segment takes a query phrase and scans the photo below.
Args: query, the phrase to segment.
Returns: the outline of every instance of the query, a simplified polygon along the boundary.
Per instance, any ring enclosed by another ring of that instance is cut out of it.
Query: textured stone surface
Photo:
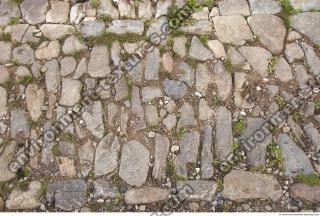
[[[164,189],[153,187],[141,187],[143,188],[136,189],[132,189],[128,190],[125,194],[125,202],[128,204],[134,205],[137,204],[145,204],[157,202],[165,200],[169,198],[169,191]]]
[[[311,186],[306,184],[298,183],[292,186],[290,190],[291,192],[291,194],[294,198],[305,201],[309,203],[318,203],[320,200],[320,187],[318,186]]]

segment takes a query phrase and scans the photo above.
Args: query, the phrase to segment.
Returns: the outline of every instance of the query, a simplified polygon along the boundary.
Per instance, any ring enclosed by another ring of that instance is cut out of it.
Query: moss
[[[222,191],[224,187],[223,186],[223,180],[219,178],[216,180],[217,185],[217,189],[220,191]]]
[[[15,3],[20,4],[25,0],[10,0],[11,3]]]
[[[221,104],[221,103],[218,97],[217,96],[213,96],[212,99],[212,104],[214,107],[222,105]]]
[[[11,35],[12,34],[8,33],[3,32],[0,36],[0,41],[5,41],[10,42],[12,39]]]
[[[295,122],[299,122],[303,119],[302,118],[301,114],[297,111],[296,111],[292,113],[292,117]]]
[[[278,104],[280,108],[283,108],[286,104],[286,102],[284,98],[280,96],[277,96],[275,99],[277,104]]]
[[[215,0],[204,0],[203,6],[205,7],[209,7],[207,8],[212,9],[215,5]]]
[[[124,200],[122,195],[119,193],[117,193],[114,199],[114,204],[116,205],[120,205],[123,201]]]
[[[54,146],[53,144],[52,151],[52,152],[55,157],[59,157],[61,154],[60,149],[59,151],[59,146],[60,145],[56,144]]]
[[[202,43],[206,45],[208,44],[208,41],[209,39],[207,35],[200,35],[199,38]]]
[[[111,16],[107,15],[101,15],[97,17],[97,20],[103,22],[109,22],[113,20]]]
[[[161,55],[162,55],[167,51],[165,46],[160,46],[159,50],[160,54]]]
[[[9,25],[10,24],[11,25],[15,25],[20,23],[20,17],[18,16],[16,17],[10,17]]]
[[[11,185],[8,183],[0,182],[0,193],[1,197],[5,198],[6,197],[12,192],[13,188],[9,186]]]
[[[66,141],[71,143],[75,143],[77,140],[76,136],[70,133],[61,133],[59,137],[61,140]]]
[[[320,110],[320,100],[318,100],[314,102],[315,104],[315,108],[317,111]]]
[[[29,184],[29,182],[25,181],[20,181],[17,183],[17,187],[21,190],[24,191],[28,190]]]
[[[310,175],[299,175],[297,176],[297,180],[298,182],[310,185],[320,185],[320,175],[318,174],[312,174]]]
[[[92,7],[97,9],[100,5],[101,4],[100,0],[90,0],[90,3]]]
[[[192,58],[187,58],[187,62],[191,67],[195,69],[196,68],[198,63],[196,59]]]
[[[175,129],[172,133],[172,136],[177,139],[181,139],[182,137],[186,132],[185,128],[180,128],[176,130]]]
[[[96,45],[97,44],[106,45],[110,48],[113,42],[118,41],[122,44],[122,43],[126,42],[130,43],[134,43],[140,41],[144,39],[144,37],[140,35],[132,33],[122,34],[124,35],[119,35],[117,34],[104,32],[100,35],[96,37],[92,37],[84,39],[86,43],[90,46]]]
[[[226,58],[223,62],[225,68],[228,72],[232,72],[233,68],[233,66],[231,60],[228,58]]]
[[[77,51],[73,53],[72,56],[77,60],[79,60],[81,57],[81,53]]]

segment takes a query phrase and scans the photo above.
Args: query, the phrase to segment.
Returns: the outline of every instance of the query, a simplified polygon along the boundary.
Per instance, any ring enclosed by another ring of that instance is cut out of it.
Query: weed
[[[228,72],[232,72],[233,68],[233,66],[231,60],[228,58],[226,58],[223,62],[225,68]]]
[[[0,191],[1,197],[5,198],[6,197],[11,193],[12,189],[12,187],[10,187],[9,183],[0,182]]]
[[[61,154],[60,150],[59,149],[59,145],[58,144],[54,144],[52,148],[52,152],[55,157],[59,157]]]
[[[90,46],[97,44],[107,45],[110,48],[113,42],[118,41],[122,44],[122,43],[126,42],[130,43],[134,43],[142,40],[143,38],[143,36],[133,33],[129,33],[121,35],[120,35],[113,33],[112,33],[105,32],[100,35],[96,37],[92,37],[85,39],[86,43]]]
[[[218,97],[217,96],[213,96],[212,99],[212,104],[214,107],[222,105],[221,104],[221,103]]]
[[[29,184],[29,182],[25,181],[20,181],[17,183],[17,187],[21,190],[24,191],[28,190]]]
[[[100,5],[101,1],[100,3],[100,0],[90,0],[90,3],[92,7],[97,9]]]
[[[240,116],[237,122],[234,123],[233,127],[233,131],[238,134],[242,134],[244,132],[245,128],[245,121],[243,117],[241,116]]]
[[[300,113],[296,111],[292,113],[292,117],[295,122],[298,122],[302,120],[302,117]]]
[[[11,25],[15,25],[20,23],[20,17],[18,16],[16,17],[10,17],[9,25],[10,24]]]
[[[278,60],[277,58],[273,56],[273,58],[272,56],[269,60],[268,58],[268,67],[269,75],[274,75],[274,66],[277,62]]]
[[[79,60],[81,57],[81,53],[78,51],[75,52],[71,55],[77,60]]]
[[[194,70],[197,66],[197,60],[193,58],[187,58],[187,62]]]
[[[200,35],[199,38],[202,43],[206,45],[207,45],[209,39],[207,35]]]
[[[284,22],[288,29],[289,28],[291,27],[290,20],[290,16],[296,14],[300,12],[300,11],[293,8],[289,0],[280,0],[280,2],[282,6],[282,11],[279,15],[284,21]]]
[[[10,42],[12,39],[11,35],[12,34],[8,33],[3,32],[0,36],[0,41],[5,41]]]
[[[102,15],[98,16],[97,20],[103,22],[107,22],[112,21],[112,17],[108,15]]]
[[[16,82],[12,79],[9,79],[4,85],[5,88],[9,90],[10,90],[14,87],[15,83]]]
[[[170,36],[173,37],[179,37],[185,35],[185,31],[184,33],[181,29],[174,29],[170,32]]]
[[[162,55],[167,51],[165,46],[160,46],[159,50],[160,54],[161,55]]]
[[[315,108],[316,110],[320,110],[320,100],[316,100],[318,101],[315,101]]]
[[[161,71],[161,75],[166,78],[170,80],[172,80],[172,76],[170,72],[165,70],[166,71]]]
[[[278,104],[280,108],[283,108],[286,104],[286,102],[284,98],[280,96],[277,96],[275,99],[277,104]]]
[[[121,204],[123,202],[123,198],[121,194],[119,193],[117,193],[114,199],[114,204],[117,205]]]
[[[173,137],[177,139],[181,139],[182,137],[186,132],[185,128],[179,128],[178,130],[174,130],[172,134]]]
[[[36,49],[38,45],[38,43],[32,41],[28,41],[27,43],[32,49]]]
[[[273,141],[272,142],[267,148],[269,153],[271,157],[271,159],[269,161],[268,166],[271,167],[277,166],[278,167],[281,169],[283,169],[284,161],[281,150],[277,144]]]
[[[217,185],[217,189],[220,191],[222,191],[224,187],[223,186],[223,180],[219,178],[216,180]]]
[[[186,177],[178,175],[177,175],[174,163],[172,159],[167,159],[166,164],[166,172],[169,177],[173,180],[176,181],[185,181],[186,179]]]
[[[239,150],[240,144],[239,146],[239,141],[238,140],[234,140],[232,144],[232,148],[233,152],[235,152]]]
[[[20,84],[27,85],[33,82],[33,76],[32,75],[28,75],[23,77],[21,77],[23,78],[16,83]]]
[[[145,30],[149,29],[150,25],[152,24],[152,20],[150,19],[148,19],[144,21],[144,26]]]
[[[39,199],[41,199],[45,196],[47,188],[48,183],[50,179],[49,177],[45,177],[41,182],[41,186],[37,192],[37,195]]]
[[[318,174],[313,174],[309,175],[299,175],[297,176],[297,180],[301,183],[302,183],[310,185],[320,185],[320,175]]]

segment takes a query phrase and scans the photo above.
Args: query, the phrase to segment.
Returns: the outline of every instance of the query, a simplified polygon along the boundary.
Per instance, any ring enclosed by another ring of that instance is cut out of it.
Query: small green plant
[[[301,114],[297,111],[296,111],[292,113],[292,117],[295,122],[299,122],[303,119],[302,118]]]
[[[114,204],[117,205],[121,204],[123,202],[123,198],[121,194],[119,193],[117,193],[114,199]]]
[[[232,72],[233,68],[233,66],[231,60],[228,58],[226,58],[223,62],[225,68],[228,72]]]
[[[61,154],[59,147],[59,145],[58,144],[54,144],[52,148],[52,152],[55,157],[59,157]]]
[[[11,25],[15,25],[20,23],[20,17],[18,16],[16,17],[10,17],[9,25],[10,24]]]
[[[103,22],[107,22],[112,21],[112,17],[108,15],[101,15],[97,17],[97,20]]]
[[[215,108],[216,107],[221,105],[221,103],[218,97],[216,95],[212,97],[212,104]]]
[[[38,43],[32,41],[28,41],[27,43],[32,49],[36,49],[38,45]]]
[[[180,128],[178,129],[173,131],[172,136],[177,139],[181,139],[182,137],[186,132],[185,128]]]
[[[234,123],[233,127],[233,131],[238,134],[242,134],[244,132],[245,128],[245,121],[243,117],[241,116],[240,116],[237,122]]]
[[[25,181],[18,181],[17,186],[20,190],[24,191],[28,190],[29,184],[29,182]]]
[[[192,58],[187,58],[187,62],[191,67],[195,69],[196,68],[198,63],[196,59]]]
[[[159,51],[161,56],[162,55],[167,51],[167,50],[165,46],[160,46]]]
[[[90,0],[90,3],[92,7],[97,9],[100,5],[100,0]]]
[[[79,60],[81,57],[81,53],[78,51],[75,52],[71,55],[77,60]]]
[[[212,9],[215,5],[215,0],[205,0],[203,4],[204,7],[209,7],[207,8]]]
[[[277,58],[273,56],[273,58],[272,56],[269,60],[268,58],[268,67],[269,75],[274,75],[274,66],[277,62]]]
[[[298,175],[297,178],[298,182],[310,185],[320,185],[320,175],[318,174],[313,174],[309,175]]]
[[[29,75],[22,77],[22,79],[21,79],[16,83],[20,84],[27,85],[33,82],[33,76],[32,75]]]
[[[5,198],[6,197],[10,194],[13,188],[9,186],[11,185],[8,183],[1,182],[0,185],[0,193],[1,197]]]
[[[280,96],[277,96],[275,99],[277,104],[278,104],[280,108],[283,108],[286,104],[286,102],[284,98]]]
[[[41,199],[45,196],[47,188],[47,186],[49,182],[50,178],[49,177],[45,177],[42,181],[41,179],[41,186],[37,192],[37,195],[39,199]]]
[[[149,29],[150,25],[152,24],[152,20],[150,19],[148,19],[144,21],[144,26],[145,30]]]
[[[219,178],[216,180],[217,185],[217,189],[220,191],[222,191],[224,187],[223,186],[223,180]]]
[[[24,0],[10,0],[11,3],[21,4]]]
[[[232,148],[233,152],[235,152],[239,150],[240,145],[238,140],[234,140],[232,144]]]
[[[315,104],[315,108],[317,111],[320,110],[320,100],[318,100],[314,102]]]
[[[8,33],[3,32],[0,36],[0,41],[5,41],[10,42],[12,39],[11,35],[12,34]]]
[[[143,36],[133,33],[129,33],[121,35],[116,34],[112,33],[105,32],[96,37],[91,37],[84,39],[83,40],[90,46],[92,46],[98,44],[102,45],[106,45],[110,48],[113,42],[118,41],[121,43],[121,44],[125,42],[132,43],[138,42],[145,38]]]
[[[209,44],[208,43],[209,38],[208,37],[207,35],[200,35],[199,38],[201,42],[205,45]]]
[[[300,12],[300,10],[297,10],[293,8],[289,0],[280,0],[280,2],[282,6],[282,11],[279,15],[284,21],[284,22],[288,29],[289,28],[291,27],[290,20],[290,16],[296,14]]]
[[[132,98],[132,95],[133,83],[130,77],[128,76],[126,76],[124,77],[127,88],[126,99],[130,100],[131,102]]]
[[[59,137],[61,140],[66,141],[71,143],[75,143],[77,140],[76,136],[74,134],[68,133],[61,133]]]
[[[281,169],[283,169],[284,161],[281,150],[277,144],[273,141],[272,142],[267,148],[269,153],[271,157],[268,164],[270,168],[276,166],[280,168]]]

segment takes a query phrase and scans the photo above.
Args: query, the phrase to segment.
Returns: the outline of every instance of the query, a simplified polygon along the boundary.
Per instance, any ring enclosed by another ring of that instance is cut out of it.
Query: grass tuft
[[[310,185],[320,185],[320,175],[318,174],[313,174],[309,175],[298,175],[297,178],[298,182]]]
[[[13,39],[12,38],[10,33],[5,33],[3,32],[0,36],[0,41],[5,41],[9,42]]]
[[[284,21],[285,24],[287,28],[289,28],[291,27],[290,18],[291,15],[294,15],[302,11],[295,9],[294,9],[289,0],[280,0],[281,5],[282,7],[282,11],[279,15]]]

